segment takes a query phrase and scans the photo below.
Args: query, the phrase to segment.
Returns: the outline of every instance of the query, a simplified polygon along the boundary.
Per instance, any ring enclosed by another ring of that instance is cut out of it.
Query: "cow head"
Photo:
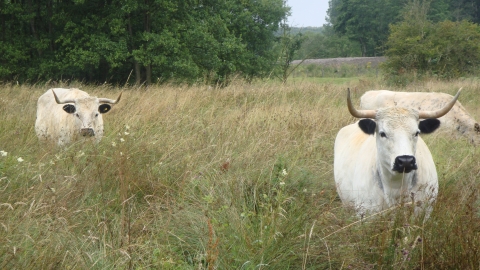
[[[104,123],[101,119],[101,114],[106,113],[110,110],[112,105],[116,104],[121,100],[122,92],[116,100],[109,99],[105,98],[87,97],[75,99],[70,99],[60,100],[52,88],[53,94],[58,105],[59,104],[65,104],[62,109],[66,112],[73,115],[77,125],[75,126],[80,127],[80,135],[90,137],[95,135],[95,130],[94,128],[97,122]]]
[[[366,118],[359,121],[359,126],[364,133],[376,136],[377,156],[378,161],[382,163],[382,167],[389,168],[391,172],[403,173],[407,173],[417,169],[415,154],[419,134],[424,133],[430,133],[436,130],[440,125],[438,118],[446,114],[454,105],[461,91],[461,88],[451,102],[438,111],[419,111],[411,109],[396,107],[388,107],[375,110],[356,110],[353,106],[350,97],[350,90],[348,90],[347,101],[349,110],[352,116],[359,118]],[[418,119],[425,119],[422,122]]]

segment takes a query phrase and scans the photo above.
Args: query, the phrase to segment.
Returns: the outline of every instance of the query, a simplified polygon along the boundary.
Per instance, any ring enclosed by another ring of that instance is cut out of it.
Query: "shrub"
[[[414,80],[417,76],[432,75],[447,79],[456,78],[470,74],[474,72],[480,64],[480,26],[466,21],[458,22],[445,21],[436,24],[426,21],[422,23],[412,23],[408,21],[404,21],[396,25],[392,25],[390,29],[391,33],[387,42],[388,49],[386,50],[387,60],[382,66],[389,80],[396,82],[408,82],[409,78]]]

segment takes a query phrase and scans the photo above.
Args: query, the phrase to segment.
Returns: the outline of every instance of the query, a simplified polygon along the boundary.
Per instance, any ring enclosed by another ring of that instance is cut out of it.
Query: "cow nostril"
[[[401,172],[409,173],[410,172],[417,169],[416,160],[414,156],[404,155],[402,156],[398,156],[395,158],[395,162],[393,168],[394,171]]]
[[[93,129],[91,128],[83,128],[82,130],[81,128],[80,134],[85,137],[91,137],[95,135],[95,133]]]

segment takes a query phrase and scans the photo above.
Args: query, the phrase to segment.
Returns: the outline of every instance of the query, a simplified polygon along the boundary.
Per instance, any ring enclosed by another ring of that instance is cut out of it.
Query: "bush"
[[[430,75],[448,79],[461,77],[473,73],[480,64],[480,26],[467,21],[457,22],[446,21],[435,24],[427,21],[420,23],[412,23],[408,21],[404,21],[390,27],[391,33],[387,42],[388,48],[386,52],[387,60],[382,66],[387,76],[390,81],[405,81],[405,78],[415,79],[417,76]]]

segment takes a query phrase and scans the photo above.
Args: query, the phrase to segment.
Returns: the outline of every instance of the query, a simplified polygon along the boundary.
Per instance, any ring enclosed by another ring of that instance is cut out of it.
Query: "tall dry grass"
[[[366,78],[343,84],[322,84],[298,80],[285,85],[276,82],[236,83],[222,89],[199,86],[152,86],[147,89],[138,87],[91,86],[72,83],[69,87],[78,87],[94,95],[114,98],[124,90],[123,100],[104,116],[106,137],[97,145],[80,141],[64,149],[38,143],[34,130],[36,99],[51,86],[3,84],[0,89],[0,149],[9,153],[0,157],[0,268],[5,269],[294,269],[366,269],[378,268],[411,269],[478,269],[480,260],[478,197],[480,167],[477,149],[463,139],[455,140],[439,134],[423,137],[434,156],[440,183],[439,196],[432,215],[426,223],[412,216],[408,207],[395,209],[359,222],[351,210],[342,207],[335,190],[333,175],[333,144],[338,129],[355,121],[347,112],[345,102],[346,88],[356,89],[355,100],[367,89],[387,89],[381,80]],[[460,100],[473,116],[480,118],[478,90],[480,82],[472,78],[449,82],[430,81],[407,86],[406,91],[433,90],[454,94],[459,87],[465,87]]]

